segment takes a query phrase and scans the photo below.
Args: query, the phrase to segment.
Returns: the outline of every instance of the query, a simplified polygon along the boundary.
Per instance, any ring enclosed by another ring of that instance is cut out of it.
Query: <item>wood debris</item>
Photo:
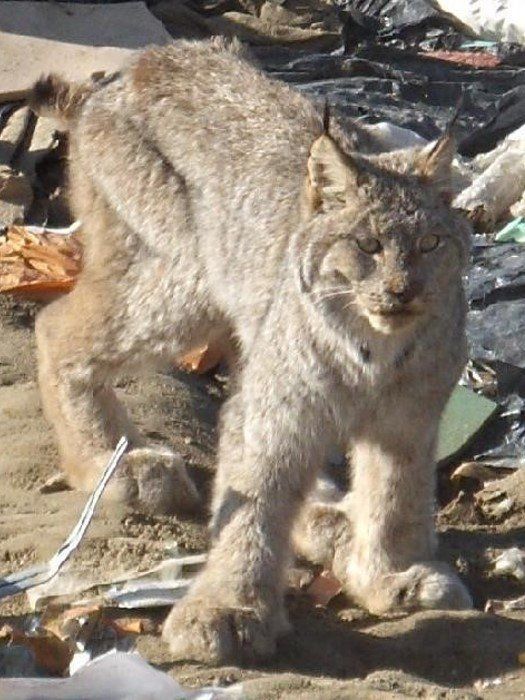
[[[199,374],[204,374],[213,369],[220,363],[223,358],[222,348],[218,345],[214,344],[207,344],[197,348],[184,356],[179,362],[180,366],[184,369]]]
[[[4,237],[0,237],[0,293],[11,293],[29,298],[47,300],[71,290],[81,267],[82,247],[76,236],[64,236],[49,234],[35,235],[22,226],[11,226]]]
[[[7,624],[0,629],[0,646],[17,645],[25,647],[31,650],[39,668],[51,674],[64,675],[68,670],[70,662],[75,652],[75,648],[71,641],[66,639],[61,639],[52,632],[46,629],[40,629],[34,632],[30,632],[19,629]]]

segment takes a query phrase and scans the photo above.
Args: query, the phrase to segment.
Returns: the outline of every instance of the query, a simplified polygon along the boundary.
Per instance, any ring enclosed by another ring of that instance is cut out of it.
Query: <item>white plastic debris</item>
[[[202,566],[206,560],[206,554],[196,554],[176,557],[161,563],[158,567],[119,586],[112,587],[105,593],[104,598],[113,605],[120,608],[145,608],[172,605],[185,595],[193,578],[184,570],[189,567]]]
[[[150,700],[219,700],[226,698],[243,698],[244,694],[241,685],[237,684],[228,688],[206,687],[196,690],[186,690],[175,680],[168,675],[155,669],[137,654],[118,652],[109,652],[91,661],[70,677],[64,679],[28,678],[4,679],[0,681],[0,699],[5,700]]]
[[[507,550],[500,555],[494,562],[494,573],[501,575],[510,576],[515,578],[520,581],[525,580],[525,552],[515,547]]]
[[[69,226],[56,228],[44,226],[38,226],[26,225],[25,230],[30,233],[37,235],[48,234],[68,236],[73,234],[77,232],[81,229],[82,223],[80,220],[76,220]]]
[[[376,144],[386,152],[394,150],[414,147],[418,146],[422,147],[426,145],[428,141],[412,130],[401,127],[389,122],[380,122],[370,125],[362,123],[361,127],[371,134]]]
[[[206,554],[178,554],[175,547],[171,545],[171,551],[176,553],[149,570],[143,572],[131,571],[121,573],[116,577],[112,575],[104,579],[81,580],[75,575],[67,575],[34,588],[28,592],[28,600],[34,610],[42,609],[49,601],[59,605],[65,598],[70,605],[100,604],[108,607],[129,608],[143,608],[173,605],[185,594],[196,572],[206,562]],[[71,600],[71,596],[80,595],[95,588],[102,592],[97,598]]]
[[[438,0],[441,9],[452,14],[484,38],[492,39],[498,41],[525,43],[525,11],[523,0]]]
[[[461,192],[454,200],[454,206],[472,214],[488,229],[493,228],[501,216],[507,213],[510,208],[524,196],[525,188],[525,125],[509,135],[494,151],[480,155],[473,161],[473,171],[479,175],[473,179],[472,184]]]
[[[93,516],[96,507],[108,482],[118,465],[128,446],[128,438],[122,437],[110,459],[95,489],[87,502],[77,523],[67,539],[48,563],[34,567],[12,574],[0,579],[0,599],[14,595],[36,586],[47,582],[54,578],[64,564],[78,546],[86,531]]]

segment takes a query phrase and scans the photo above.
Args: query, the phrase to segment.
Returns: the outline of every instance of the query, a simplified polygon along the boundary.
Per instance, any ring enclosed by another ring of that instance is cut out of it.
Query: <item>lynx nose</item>
[[[397,302],[401,304],[408,304],[416,297],[419,292],[419,285],[407,283],[406,281],[398,279],[391,281],[387,288],[387,293]]]
[[[414,299],[415,295],[414,291],[410,288],[406,288],[399,291],[389,290],[389,292],[394,298],[398,302],[402,304],[406,304],[410,302]]]

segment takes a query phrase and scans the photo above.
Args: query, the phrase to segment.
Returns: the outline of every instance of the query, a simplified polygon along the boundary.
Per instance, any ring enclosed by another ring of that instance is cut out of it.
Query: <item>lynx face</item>
[[[310,199],[312,215],[307,236],[309,243],[302,265],[309,280],[307,285],[315,299],[330,308],[364,316],[375,330],[388,333],[407,327],[432,313],[440,301],[452,275],[456,275],[466,262],[468,233],[466,224],[443,200],[439,181],[422,187],[426,153],[406,153],[404,165],[398,154],[392,159],[396,172],[386,158],[373,160],[351,159],[338,149],[337,145],[325,136],[322,150],[313,148],[309,166]]]

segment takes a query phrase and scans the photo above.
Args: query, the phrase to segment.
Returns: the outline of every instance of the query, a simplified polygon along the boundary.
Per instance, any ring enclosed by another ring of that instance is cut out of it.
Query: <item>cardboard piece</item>
[[[120,4],[92,4],[56,3],[6,0],[0,4],[0,45],[2,49],[2,59],[0,63],[0,99],[4,102],[19,98],[43,73],[56,72],[71,80],[83,80],[95,72],[104,71],[110,73],[119,69],[134,50],[152,44],[164,44],[170,41],[170,36],[159,21],[150,13],[144,2],[132,2]]]

